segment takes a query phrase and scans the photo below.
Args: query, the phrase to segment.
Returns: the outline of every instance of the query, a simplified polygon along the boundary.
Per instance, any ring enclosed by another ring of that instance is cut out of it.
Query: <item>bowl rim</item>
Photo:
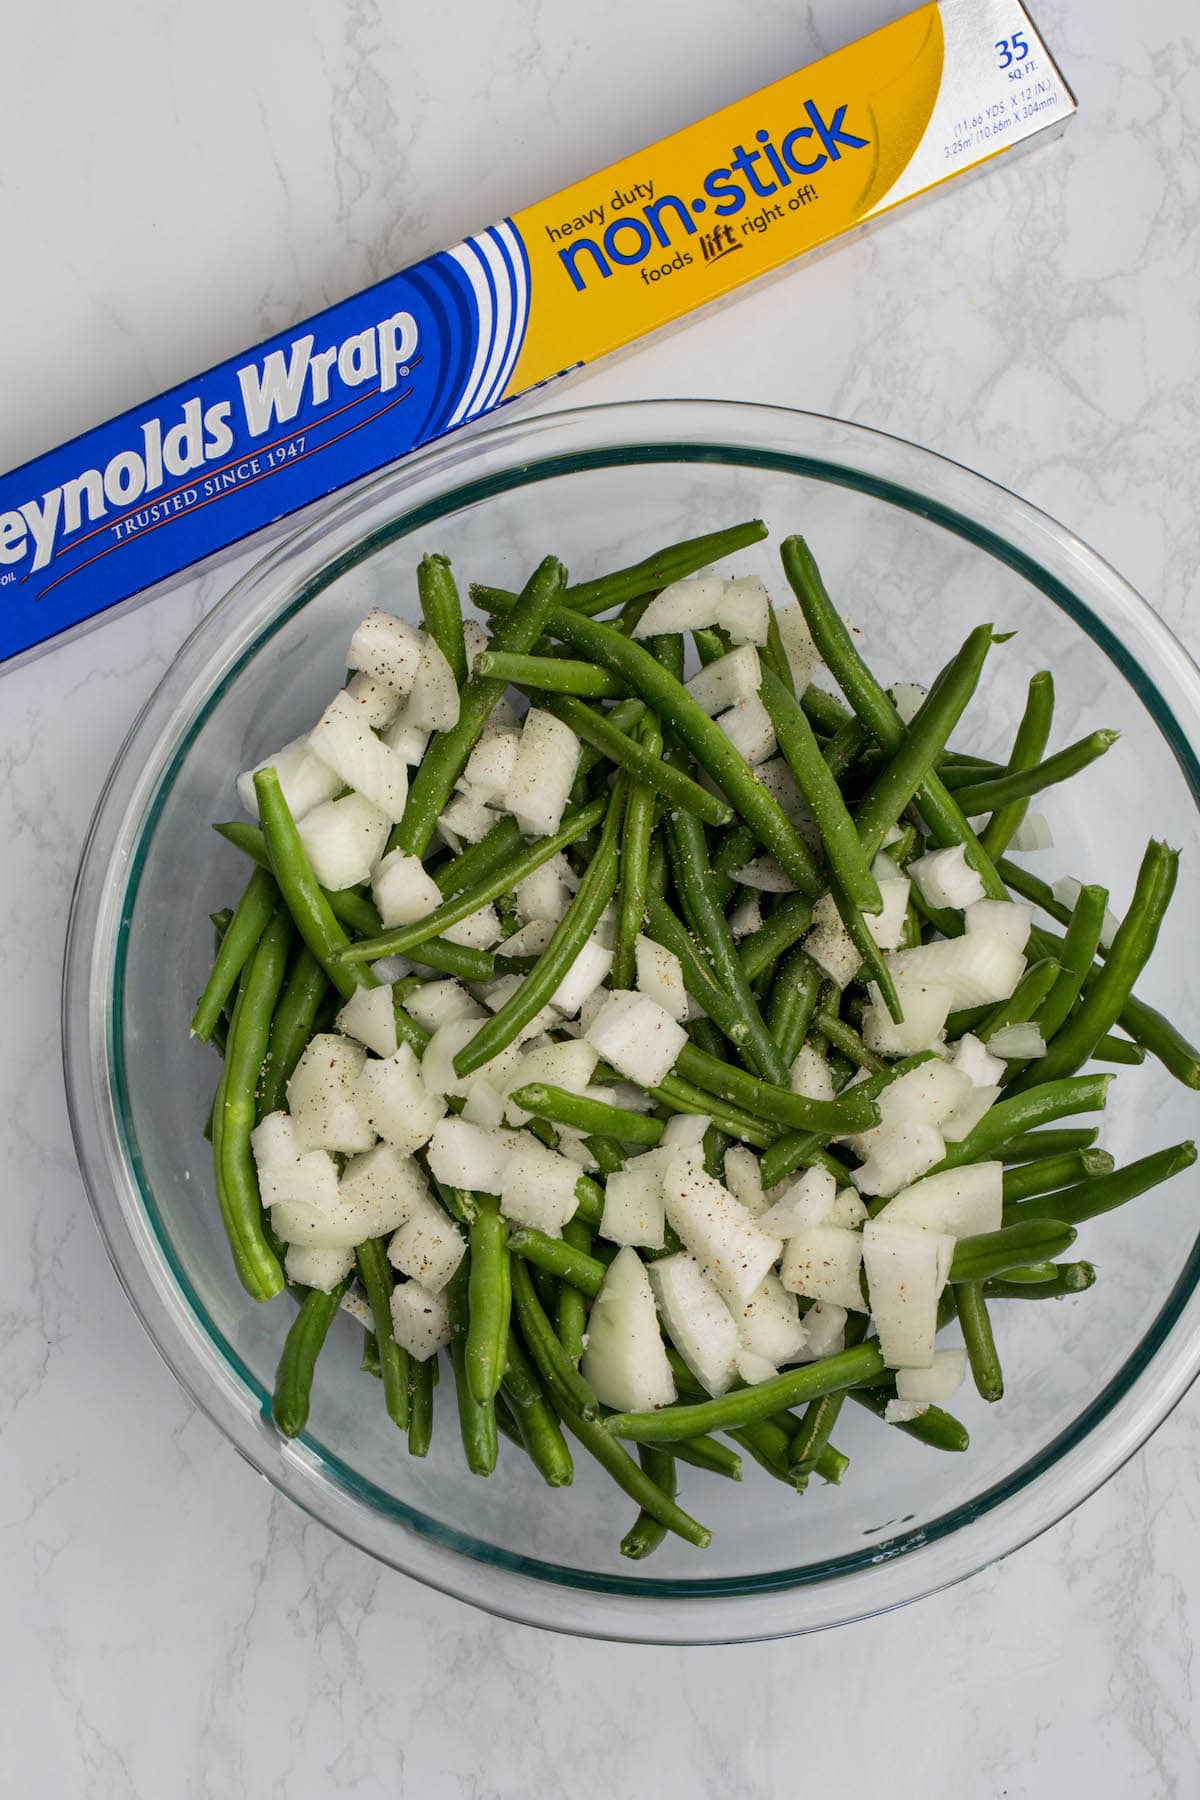
[[[305,1510],[381,1560],[443,1591],[506,1617],[585,1635],[668,1643],[730,1641],[791,1634],[860,1618],[922,1596],[976,1571],[1056,1523],[1121,1466],[1178,1402],[1200,1368],[1200,1246],[1192,1254],[1127,1363],[1067,1428],[1001,1482],[917,1532],[897,1532],[864,1553],[765,1576],[666,1581],[561,1568],[465,1539],[357,1477],[312,1433],[283,1445],[263,1413],[264,1391],[203,1315],[153,1218],[153,1203],[122,1121],[120,1052],[122,933],[162,800],[205,712],[274,630],[351,565],[446,513],[530,481],[620,462],[733,461],[832,481],[906,507],[1008,564],[1049,597],[1106,652],[1145,703],[1200,807],[1200,767],[1173,705],[1124,640],[1140,640],[1166,665],[1184,703],[1200,721],[1200,672],[1157,613],[1101,558],[1042,511],[952,460],[875,429],[783,407],[706,400],[650,400],[546,412],[451,439],[344,494],[269,549],[223,596],[188,637],[128,734],[102,790],[83,848],[70,915],[63,987],[64,1064],[72,1132],[89,1201],[120,1282],[159,1353],[190,1396],[255,1468]],[[1122,634],[1092,609],[1098,596],[1122,625]],[[1092,604],[1072,591],[1071,575],[1087,577]],[[483,1564],[488,1592],[477,1592],[472,1578]],[[1052,1469],[1060,1472],[1054,1498],[1045,1490]],[[979,516],[998,512],[1003,534]],[[1102,1446],[1095,1428],[1103,1419],[1111,1425]]]

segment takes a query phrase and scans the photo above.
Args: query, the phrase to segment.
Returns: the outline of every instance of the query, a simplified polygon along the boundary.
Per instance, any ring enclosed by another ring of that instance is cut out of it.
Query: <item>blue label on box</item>
[[[496,406],[505,394],[524,339],[528,316],[528,266],[519,233],[508,220],[425,261],[0,478],[0,661],[6,661]]]

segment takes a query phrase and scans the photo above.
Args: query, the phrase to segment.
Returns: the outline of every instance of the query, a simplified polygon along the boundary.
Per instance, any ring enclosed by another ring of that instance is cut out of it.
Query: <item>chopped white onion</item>
[[[424,1029],[432,1033],[444,1024],[465,1019],[478,1019],[484,1016],[484,1010],[458,982],[452,979],[429,981],[412,992],[404,1003],[407,1011]]]
[[[642,994],[626,990],[610,992],[586,1031],[587,1040],[604,1060],[628,1079],[647,1089],[657,1086],[673,1066],[687,1038],[685,1029],[662,1008]]]
[[[437,825],[438,834],[451,849],[457,852],[463,842],[472,843],[480,842],[494,826],[496,821],[492,813],[473,791],[463,791],[460,787],[443,810]]]
[[[747,1147],[735,1144],[726,1149],[723,1166],[726,1187],[753,1218],[758,1218],[766,1211],[768,1203],[763,1187],[759,1160]]]
[[[401,711],[383,733],[383,742],[400,757],[408,767],[415,767],[423,759],[431,733],[427,729],[416,725],[409,720],[406,707],[402,707]]]
[[[1032,927],[1032,909],[1023,902],[998,900],[987,898],[975,901],[964,913],[965,934],[1000,938],[1017,951],[1023,951]]]
[[[1003,1165],[996,1160],[968,1165],[927,1176],[897,1193],[878,1216],[892,1223],[903,1222],[958,1238],[974,1236],[999,1229],[1002,1222],[1003,1196]]]
[[[562,1226],[573,1214],[577,1205],[575,1189],[579,1176],[578,1166],[568,1158],[548,1148],[527,1134],[517,1134],[514,1139],[505,1168],[500,1193],[500,1209],[504,1216],[518,1223],[537,1228],[553,1236],[561,1235]]]
[[[337,1014],[334,1022],[337,1029],[356,1040],[381,1057],[392,1056],[398,1047],[392,986],[382,985],[374,988],[358,988]]]
[[[683,632],[716,625],[726,584],[722,576],[702,575],[678,581],[664,588],[650,603],[634,628],[634,637],[639,639],[667,633]]]
[[[733,746],[751,767],[764,763],[776,755],[777,749],[774,727],[764,704],[756,693],[738,701],[730,708],[717,717],[715,722]]]
[[[762,672],[756,648],[752,643],[746,643],[740,648],[709,663],[686,683],[688,693],[709,716],[714,716],[757,691],[761,684]]]
[[[1053,847],[1054,839],[1051,827],[1043,814],[1029,812],[1022,820],[1011,838],[1009,848],[1018,853],[1036,853]]]
[[[405,1152],[416,1150],[426,1143],[447,1108],[442,1093],[430,1089],[423,1079],[423,1069],[410,1045],[402,1043],[391,1057],[367,1062],[360,1072],[357,1089],[360,1105],[371,1124],[388,1143]]]
[[[985,889],[977,872],[966,863],[964,846],[958,845],[932,851],[909,863],[907,872],[917,885],[927,905],[936,908],[963,909],[984,897]]]
[[[388,817],[360,794],[354,793],[317,805],[298,822],[299,835],[317,880],[324,888],[336,890],[359,885],[367,880],[385,844],[389,828]]]
[[[614,1243],[661,1250],[665,1237],[665,1211],[662,1182],[665,1164],[663,1153],[659,1150],[630,1158],[624,1169],[609,1174],[606,1180],[604,1204],[598,1233]]]
[[[391,928],[418,921],[442,904],[443,896],[432,876],[428,874],[419,858],[395,848],[378,862],[371,875],[372,896],[384,926]]]
[[[595,932],[583,945],[551,996],[550,1004],[565,1017],[576,1015],[586,1000],[603,985],[611,969],[613,958],[612,948],[603,946]]]
[[[875,982],[869,983],[870,1003],[864,1010],[861,1030],[867,1046],[878,1054],[888,1057],[903,1057],[931,1048],[939,1042],[953,1003],[952,989],[943,983],[923,980],[920,974],[896,969],[893,957],[890,964],[904,1017],[899,1024],[892,1019]]]
[[[288,1245],[284,1259],[285,1272],[288,1280],[301,1286],[329,1293],[344,1279],[354,1265],[354,1251],[352,1247],[334,1248],[319,1248],[301,1243]]]
[[[785,1243],[779,1277],[787,1290],[804,1297],[831,1302],[851,1310],[867,1311],[867,1303],[861,1293],[860,1276],[863,1254],[863,1239],[860,1233],[820,1224],[809,1226],[789,1236]]]
[[[751,935],[760,929],[763,923],[760,898],[757,892],[751,890],[737,905],[729,917],[729,923],[731,934],[736,941]]]
[[[724,629],[735,644],[750,646],[766,645],[770,612],[768,593],[760,578],[751,576],[727,580],[718,607],[717,624]]]
[[[511,1146],[509,1133],[485,1130],[461,1117],[446,1117],[439,1122],[428,1143],[426,1154],[430,1169],[437,1180],[446,1186],[493,1194],[499,1194]]]
[[[675,1399],[675,1384],[660,1333],[654,1295],[646,1269],[634,1248],[623,1247],[609,1267],[589,1314],[587,1336],[580,1367],[584,1379],[591,1385],[600,1403],[618,1410],[645,1410],[668,1404]]]
[[[824,1102],[832,1101],[835,1097],[833,1078],[825,1058],[814,1046],[806,1044],[799,1051],[792,1064],[790,1074],[790,1084],[792,1092],[802,1097]]]
[[[522,831],[533,836],[549,835],[558,830],[575,776],[582,745],[573,731],[553,714],[538,707],[531,707],[525,718],[504,803],[507,810],[515,816]]]
[[[480,1028],[474,1019],[456,1019],[438,1027],[423,1052],[420,1065],[422,1082],[430,1093],[449,1098],[465,1098],[472,1083],[481,1078],[502,1089],[520,1059],[520,1049],[514,1044],[465,1077],[458,1077],[453,1068],[453,1060]]]
[[[688,998],[680,960],[672,951],[639,933],[635,939],[636,980],[638,990],[679,1023],[687,1018]]]
[[[513,728],[496,729],[490,724],[472,751],[464,770],[463,778],[468,787],[479,799],[488,803],[503,803],[510,787],[519,739],[519,733]]]
[[[811,1361],[839,1353],[844,1347],[845,1328],[847,1323],[847,1309],[830,1302],[819,1301],[804,1314],[802,1321],[807,1339],[800,1360]]]
[[[773,857],[764,855],[753,859],[734,872],[734,881],[760,892],[779,894],[796,892],[796,884]]]
[[[310,750],[336,773],[346,785],[376,806],[392,824],[398,822],[405,810],[408,788],[407,763],[371,731],[357,703],[344,691],[335,696],[308,737]]]
[[[817,1164],[806,1170],[759,1218],[762,1229],[785,1240],[812,1227],[824,1224],[828,1219],[836,1198],[837,1188],[836,1178],[827,1170]]]
[[[802,610],[797,603],[780,607],[776,615],[781,640],[797,691],[801,693],[812,681],[821,664],[821,659]]]
[[[957,1041],[952,1058],[952,1066],[968,1077],[974,1085],[989,1089],[999,1081],[1004,1072],[1004,1064],[1000,1059],[992,1055],[982,1041],[974,1034],[966,1033]]]
[[[387,1246],[387,1255],[393,1266],[431,1292],[440,1293],[452,1277],[466,1251],[466,1241],[454,1221],[432,1197],[424,1193],[407,1221],[392,1236]]]
[[[259,817],[253,777],[261,769],[274,768],[291,815],[297,823],[318,806],[332,799],[339,791],[342,784],[338,776],[310,751],[306,737],[290,743],[237,777],[237,791],[243,807],[254,817]]]
[[[353,701],[364,724],[374,730],[382,730],[392,723],[401,709],[402,701],[394,689],[360,671],[352,676],[346,685],[345,694]]]
[[[686,1252],[655,1260],[646,1267],[665,1330],[694,1377],[711,1396],[721,1395],[731,1386],[736,1374],[736,1361],[739,1344],[737,1324],[717,1289],[694,1258]]]
[[[894,876],[895,865],[887,858],[877,858],[875,871],[883,903],[882,910],[876,914],[864,914],[864,921],[871,937],[878,947],[887,951],[896,950],[902,943],[906,925],[910,886],[908,878]],[[894,874],[880,878],[879,863],[887,863]]]
[[[288,1107],[295,1125],[297,1140],[302,1148],[346,1152],[364,1151],[374,1144],[376,1135],[361,1104],[359,1085],[367,1054],[363,1046],[336,1034],[318,1034],[312,1038],[299,1059],[287,1085]]]
[[[950,1399],[963,1383],[967,1363],[966,1352],[960,1348],[935,1349],[932,1363],[928,1369],[899,1369],[896,1378],[896,1390],[899,1401],[923,1405],[941,1404]]]
[[[435,1292],[413,1279],[395,1285],[391,1298],[391,1310],[393,1333],[397,1343],[417,1361],[426,1361],[450,1342],[450,1317],[448,1300],[443,1292]]]
[[[813,925],[804,939],[805,952],[838,987],[843,988],[857,975],[862,959],[842,921],[832,894],[825,894],[818,899],[813,908]]]
[[[897,682],[890,689],[891,698],[902,723],[907,727],[920,710],[927,696],[927,690],[919,684],[907,682]]]
[[[995,1031],[989,1039],[989,1049],[997,1056],[1006,1060],[1040,1058],[1046,1054],[1046,1045],[1039,1025],[1034,1021],[1010,1024]]]
[[[663,1181],[667,1218],[685,1245],[695,1256],[730,1305],[742,1309],[781,1253],[780,1239],[767,1234],[729,1192],[689,1158],[679,1154],[669,1162]]]
[[[738,1318],[739,1340],[744,1349],[767,1360],[776,1369],[797,1359],[807,1344],[807,1333],[800,1317],[796,1296],[788,1292],[777,1275],[772,1270],[751,1296]]]
[[[453,671],[440,648],[432,637],[423,634],[419,660],[406,710],[406,721],[412,727],[429,731],[448,731],[458,723],[460,708],[459,692]]]
[[[571,893],[577,884],[565,855],[560,852],[520,881],[514,890],[518,913],[524,921],[545,920],[557,922],[566,911]]]
[[[955,1249],[953,1236],[879,1218],[868,1221],[862,1231],[863,1257],[873,1317],[885,1362],[892,1367],[930,1368],[933,1362],[937,1307]]]
[[[405,621],[374,608],[353,633],[347,658],[348,667],[359,670],[394,689],[398,694],[405,695],[411,690],[419,665],[422,645],[420,633]]]
[[[491,904],[486,904],[448,928],[443,934],[447,941],[463,946],[486,949],[495,945],[504,933],[495,907]],[[419,948],[411,953],[419,961]]]
[[[280,1111],[266,1116],[250,1135],[262,1205],[267,1209],[278,1203],[296,1201],[326,1213],[337,1207],[338,1168],[327,1150],[305,1150],[301,1145],[294,1122],[287,1113]]]

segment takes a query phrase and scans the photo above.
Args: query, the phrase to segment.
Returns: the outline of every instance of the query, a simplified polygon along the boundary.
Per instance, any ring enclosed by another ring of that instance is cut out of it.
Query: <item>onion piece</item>
[[[646,1269],[634,1249],[624,1246],[609,1267],[591,1309],[580,1369],[601,1403],[619,1410],[644,1410],[668,1404],[675,1399],[675,1385],[659,1329],[654,1295]]]

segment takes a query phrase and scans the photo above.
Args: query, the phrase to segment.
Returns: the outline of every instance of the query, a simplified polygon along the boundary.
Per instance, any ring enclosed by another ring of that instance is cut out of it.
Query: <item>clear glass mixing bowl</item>
[[[516,585],[548,550],[582,578],[717,525],[761,514],[775,539],[801,529],[813,544],[829,585],[887,678],[928,679],[974,622],[988,618],[1019,633],[992,661],[968,725],[984,752],[1004,753],[1032,670],[1052,668],[1058,689],[1057,742],[1101,723],[1122,728],[1121,745],[1048,803],[1058,843],[1034,865],[1110,882],[1121,906],[1149,831],[1183,847],[1182,882],[1143,993],[1196,1035],[1200,856],[1200,676],[1171,634],[1110,567],[1054,522],[1002,489],[924,450],[858,427],[775,408],[674,401],[580,410],[511,423],[409,462],[309,523],[242,580],[192,635],[132,731],[103,794],[82,861],[70,931],[64,1005],[66,1064],[75,1140],[90,1199],[121,1281],[161,1354],[193,1397],[258,1471],[317,1518],[392,1566],[486,1609],[551,1628],[641,1641],[716,1642],[809,1631],[905,1602],[978,1570],[1058,1520],[1135,1451],[1188,1387],[1200,1357],[1195,1171],[1084,1230],[1078,1249],[1099,1265],[1099,1285],[1077,1300],[996,1309],[1009,1395],[990,1410],[965,1391],[960,1404],[974,1441],[963,1457],[939,1456],[851,1408],[836,1436],[852,1463],[842,1485],[797,1497],[750,1466],[741,1488],[684,1469],[684,1499],[715,1531],[707,1554],[671,1540],[644,1568],[622,1563],[615,1549],[631,1508],[580,1452],[574,1490],[548,1493],[512,1453],[487,1483],[465,1474],[445,1389],[429,1461],[408,1459],[369,1379],[359,1374],[360,1330],[340,1319],[319,1365],[309,1431],[292,1444],[275,1436],[266,1409],[290,1302],[255,1308],[236,1284],[217,1214],[202,1128],[217,1073],[211,1052],[188,1039],[188,1018],[211,952],[207,914],[239,893],[245,866],[207,827],[236,810],[231,777],[310,723],[340,679],[351,626],[373,604],[413,614],[416,560],[429,548],[449,552],[461,577]],[[1102,1140],[1122,1159],[1192,1134],[1197,1100],[1153,1063],[1119,1073]],[[737,562],[782,589],[774,547],[763,545]]]

